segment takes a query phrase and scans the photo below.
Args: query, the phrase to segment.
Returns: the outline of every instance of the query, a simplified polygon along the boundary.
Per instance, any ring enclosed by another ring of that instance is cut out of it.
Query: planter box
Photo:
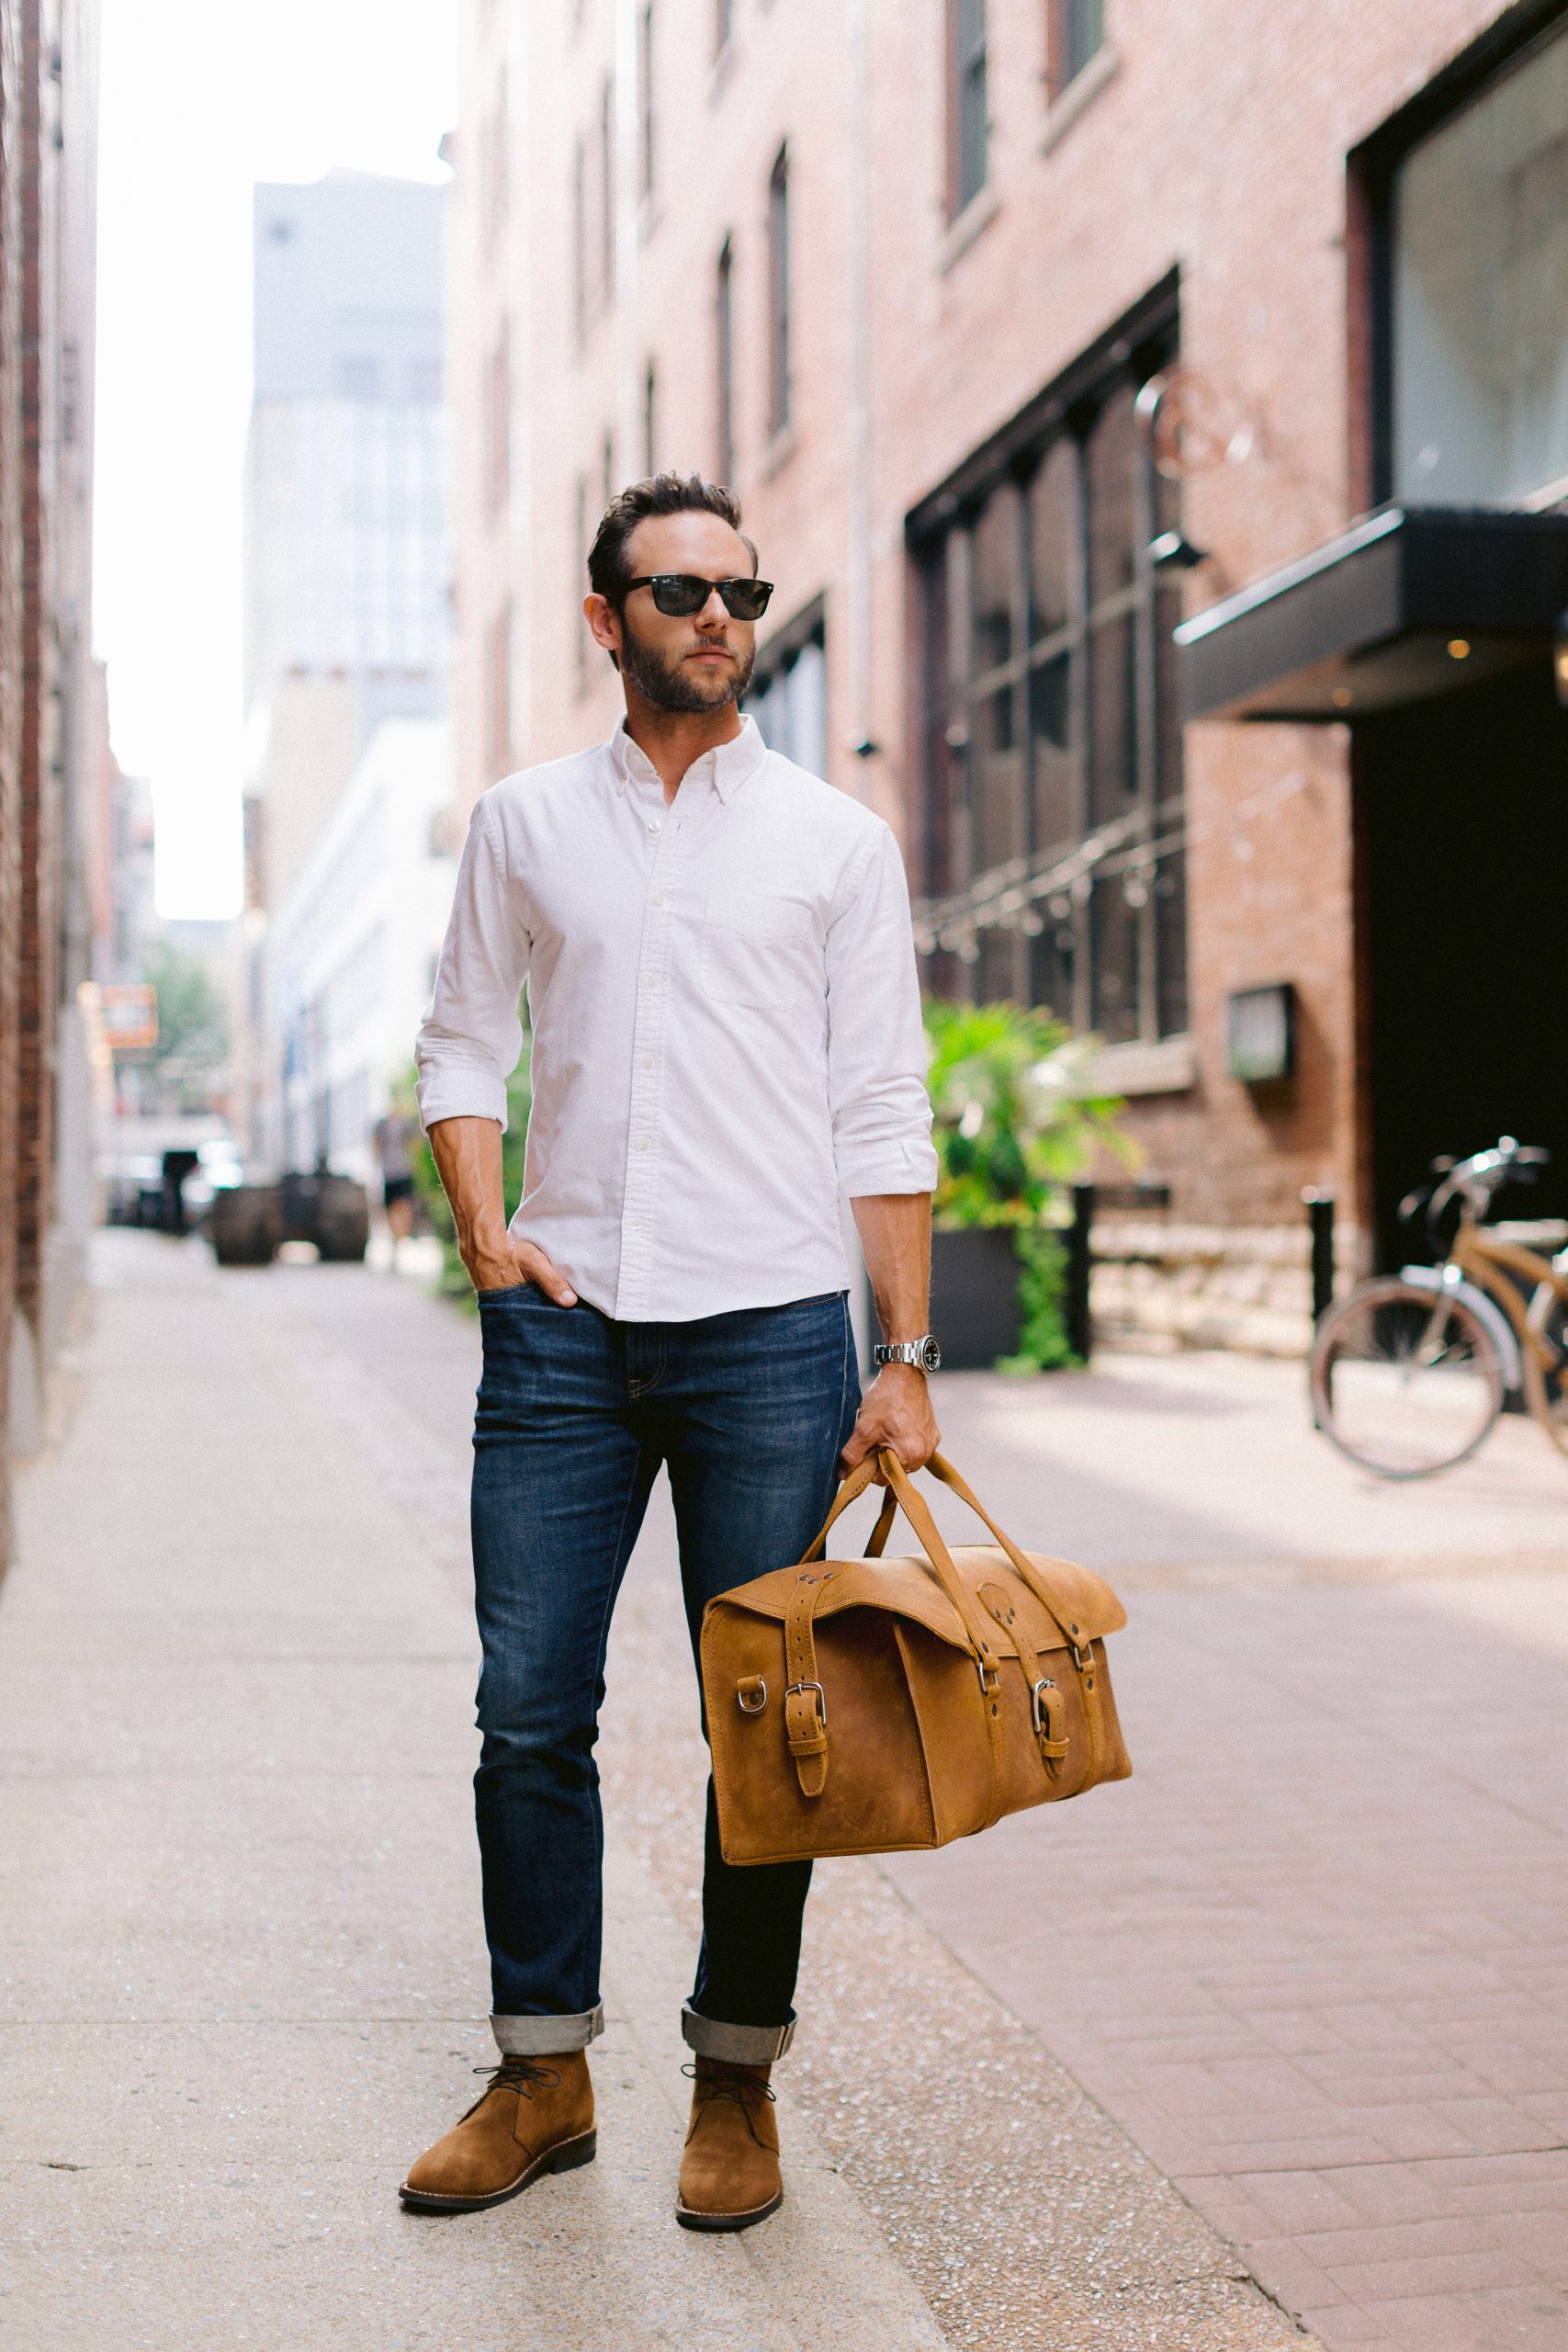
[[[998,1358],[1017,1353],[1020,1337],[1019,1267],[1011,1227],[935,1230],[932,1236],[931,1328],[941,1343],[944,1369],[989,1369]]]

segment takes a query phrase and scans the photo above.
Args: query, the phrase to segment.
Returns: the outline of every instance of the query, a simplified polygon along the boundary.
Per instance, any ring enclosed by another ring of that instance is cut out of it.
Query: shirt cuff
[[[874,1195],[918,1194],[934,1192],[939,1170],[936,1151],[928,1138],[918,1140],[890,1140],[836,1149],[835,1159],[840,1196],[851,1199]]]
[[[461,1068],[431,1070],[418,1084],[417,1096],[422,1126],[427,1131],[436,1122],[460,1115],[497,1120],[504,1133],[507,1126],[507,1083],[493,1073]]]

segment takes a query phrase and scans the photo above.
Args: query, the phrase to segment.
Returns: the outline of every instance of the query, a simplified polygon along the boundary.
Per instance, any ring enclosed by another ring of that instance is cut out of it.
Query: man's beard
[[[716,712],[740,699],[750,684],[754,665],[754,655],[734,661],[734,665],[709,681],[698,671],[689,671],[681,659],[668,661],[637,635],[623,614],[623,636],[619,661],[623,674],[647,701],[667,710],[692,713]]]

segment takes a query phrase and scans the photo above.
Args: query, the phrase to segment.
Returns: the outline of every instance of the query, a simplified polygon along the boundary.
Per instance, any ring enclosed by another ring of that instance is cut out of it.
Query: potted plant
[[[1087,1171],[1098,1146],[1106,1145],[1126,1165],[1136,1161],[1137,1148],[1117,1125],[1124,1104],[1095,1086],[1091,1069],[1098,1040],[1074,1035],[1050,1013],[1006,1002],[979,1005],[929,999],[924,1011],[939,1176],[933,1202],[932,1324],[952,1368],[976,1368],[999,1363],[1022,1370],[1049,1369],[1074,1362],[1065,1319],[1066,1252],[1061,1236],[1068,1184]]]

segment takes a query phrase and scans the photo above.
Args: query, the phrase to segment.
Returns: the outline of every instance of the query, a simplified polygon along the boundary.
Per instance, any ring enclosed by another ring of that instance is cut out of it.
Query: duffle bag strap
[[[1006,1786],[1003,1757],[1005,1730],[1001,1720],[999,1663],[985,1616],[962,1577],[926,1504],[910,1481],[908,1472],[890,1449],[883,1449],[876,1459],[882,1476],[908,1521],[969,1637],[988,1741],[991,1785],[987,1817],[982,1826],[989,1827],[999,1817]]]
[[[940,1453],[933,1453],[927,1465],[930,1472],[972,1509],[993,1535],[1015,1570],[1055,1625],[1072,1657],[1083,1700],[1089,1747],[1089,1785],[1099,1780],[1104,1752],[1098,1669],[1090,1636],[1055,1600],[1034,1564],[998,1523],[961,1476]]]
[[[830,1568],[815,1574],[803,1566],[791,1592],[784,1618],[786,1679],[784,1716],[787,1745],[795,1767],[802,1794],[809,1800],[819,1798],[827,1785],[829,1764],[827,1702],[818,1669],[812,1623],[817,1606],[835,1573]]]

